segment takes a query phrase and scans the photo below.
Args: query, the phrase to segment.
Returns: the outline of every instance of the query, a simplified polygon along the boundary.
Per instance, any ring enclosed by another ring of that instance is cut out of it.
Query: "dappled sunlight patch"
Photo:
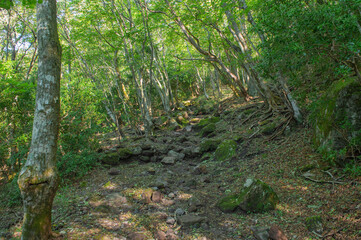
[[[72,222],[71,227],[67,228],[66,231],[63,232],[66,234],[62,234],[67,238],[65,239],[82,239],[87,238],[90,236],[94,236],[102,232],[102,230],[98,228],[95,227],[87,228],[78,224]]]
[[[112,230],[115,231],[120,229],[121,224],[119,220],[117,219],[101,218],[96,221],[104,228],[108,230]]]
[[[103,185],[102,188],[106,190],[114,190],[118,188],[120,186],[116,183],[114,183],[110,181],[109,181]]]
[[[294,217],[301,216],[303,212],[296,208],[286,203],[282,203],[284,204],[278,204],[276,208],[278,215],[290,214]]]
[[[180,192],[177,197],[177,200],[186,201],[190,199],[190,197],[191,199],[193,195],[191,194]]]
[[[306,186],[298,186],[288,184],[286,185],[281,186],[281,188],[289,190],[305,191],[307,191],[310,189]]]
[[[130,197],[135,200],[141,200],[143,195],[148,191],[153,190],[151,189],[134,188],[128,188],[123,191],[123,193],[125,196]]]

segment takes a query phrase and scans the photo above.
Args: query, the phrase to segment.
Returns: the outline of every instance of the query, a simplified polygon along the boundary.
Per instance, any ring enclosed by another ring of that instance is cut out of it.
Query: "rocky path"
[[[78,203],[73,212],[69,212],[69,218],[77,227],[77,234],[70,234],[72,239],[82,238],[82,234],[86,236],[92,235],[94,239],[237,239],[237,229],[232,224],[232,220],[217,208],[216,204],[220,196],[229,191],[234,182],[234,175],[238,174],[239,169],[235,161],[221,162],[212,159],[212,152],[215,148],[210,141],[205,144],[208,134],[211,140],[216,134],[211,131],[204,135],[197,126],[199,121],[208,116],[198,116],[192,119],[192,123],[181,130],[159,132],[156,137],[133,139],[121,145],[107,150],[102,163],[116,165],[97,173],[92,178],[79,183],[79,187],[83,189],[83,195],[79,196]],[[115,164],[113,153],[116,153],[115,161],[120,161],[119,165]],[[68,233],[61,231],[62,236]],[[96,185],[88,185],[96,182]],[[59,229],[63,228],[60,223]],[[79,212],[84,214],[79,216]],[[132,152],[127,154],[128,150]]]
[[[327,175],[319,165],[320,156],[313,151],[310,142],[311,137],[307,129],[293,127],[292,131],[270,142],[267,135],[276,124],[272,121],[264,122],[255,120],[245,124],[241,123],[252,114],[251,109],[237,106],[232,109],[228,106],[223,108],[227,110],[218,115],[182,115],[175,121],[169,121],[167,126],[160,125],[154,136],[149,138],[141,137],[130,138],[120,144],[104,143],[101,165],[87,176],[62,188],[55,199],[53,213],[53,228],[58,234],[56,239],[127,239],[131,240],[144,239],[200,239],[204,240],[233,239],[268,239],[261,235],[272,233],[279,234],[281,229],[289,239],[317,239],[321,236],[325,239],[360,239],[361,213],[361,206],[359,202],[361,189],[356,180],[348,181],[338,171],[329,169]],[[271,186],[277,194],[280,201],[275,210],[260,213],[248,212],[238,208],[222,212],[218,204],[223,197],[235,192],[245,183],[248,178],[259,179]],[[18,209],[18,224],[11,227],[6,239],[19,239],[20,231],[21,209]],[[303,176],[323,182],[331,181],[330,174],[345,184],[324,184],[310,181]],[[317,222],[310,227],[309,222]],[[279,236],[279,240],[286,239]]]

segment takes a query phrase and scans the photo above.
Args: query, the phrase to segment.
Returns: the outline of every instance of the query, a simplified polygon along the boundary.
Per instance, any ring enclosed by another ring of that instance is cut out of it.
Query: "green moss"
[[[201,161],[205,161],[212,158],[214,156],[212,154],[208,152],[208,153],[203,154],[201,158]]]
[[[325,162],[332,165],[336,164],[342,166],[346,163],[344,160],[346,153],[361,146],[361,123],[361,85],[357,82],[356,77],[344,80],[340,80],[333,83],[326,93],[317,103],[318,104],[311,116],[315,126],[313,142],[315,146],[323,156]]]
[[[101,161],[102,163],[114,166],[119,164],[121,160],[125,160],[130,158],[132,155],[133,154],[131,150],[127,148],[121,148],[114,152],[110,152],[105,154],[101,157]]]
[[[231,194],[224,197],[218,201],[217,206],[224,212],[232,212],[238,207],[247,212],[251,212],[260,213],[274,209],[279,201],[279,199],[277,195],[270,186],[260,180],[248,179],[245,185],[239,192],[235,194]]]
[[[311,117],[315,122],[315,127],[314,144],[318,147],[321,145],[324,139],[327,139],[330,132],[333,128],[335,123],[334,113],[335,113],[336,102],[339,92],[347,86],[356,81],[352,79],[341,80],[334,82],[328,90],[326,94],[318,101],[318,107],[316,107],[315,112]]]
[[[201,119],[197,125],[194,127],[197,129],[201,129],[208,125],[212,123],[214,123],[214,124],[220,121],[220,118],[218,117],[213,117],[209,118]]]
[[[259,180],[250,179],[250,184],[243,189],[240,194],[241,202],[240,206],[244,211],[261,213],[267,211],[275,209],[276,206],[279,201],[278,195],[274,192],[272,188],[265,183]]]
[[[111,153],[106,153],[101,159],[101,161],[102,163],[114,166],[119,164],[120,162],[119,156],[117,152],[109,152]]]
[[[200,149],[201,153],[209,152],[212,151],[216,150],[218,146],[221,142],[221,140],[217,139],[207,139],[203,141],[202,141],[200,145]]]
[[[214,132],[215,132],[216,129],[216,125],[213,123],[211,123],[207,125],[203,128],[202,129],[200,133],[201,136],[204,137],[205,137]]]
[[[264,183],[259,180],[257,180],[258,182],[261,186],[261,191],[255,191],[255,194],[251,196],[250,201],[249,199],[247,208],[251,210],[253,212],[263,212],[275,209],[276,206],[279,201],[278,197],[271,187]]]
[[[228,160],[234,156],[235,156],[236,152],[237,144],[235,141],[231,140],[225,140],[218,146],[215,152],[215,156],[217,160],[222,161]]]
[[[122,160],[128,159],[128,158],[132,156],[132,154],[133,154],[131,150],[127,148],[120,148],[117,152],[119,156],[119,159]]]
[[[224,197],[217,203],[217,207],[222,211],[228,213],[228,212],[232,212],[238,207],[241,202],[239,195],[240,194],[232,194]]]

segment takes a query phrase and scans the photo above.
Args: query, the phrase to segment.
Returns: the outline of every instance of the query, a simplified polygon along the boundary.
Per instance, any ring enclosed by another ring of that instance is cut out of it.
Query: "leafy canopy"
[[[10,9],[13,5],[14,7],[14,4],[12,0],[0,0],[0,10],[1,8],[6,9]],[[33,7],[31,8],[35,7],[36,3],[42,3],[42,0],[21,0],[21,1],[24,6]]]

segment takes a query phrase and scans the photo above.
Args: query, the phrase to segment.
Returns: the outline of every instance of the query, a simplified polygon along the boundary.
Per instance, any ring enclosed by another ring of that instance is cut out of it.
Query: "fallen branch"
[[[336,184],[344,184],[344,182],[334,181],[326,181],[313,179],[309,177],[305,176],[303,176],[304,178],[313,182],[320,183]]]

